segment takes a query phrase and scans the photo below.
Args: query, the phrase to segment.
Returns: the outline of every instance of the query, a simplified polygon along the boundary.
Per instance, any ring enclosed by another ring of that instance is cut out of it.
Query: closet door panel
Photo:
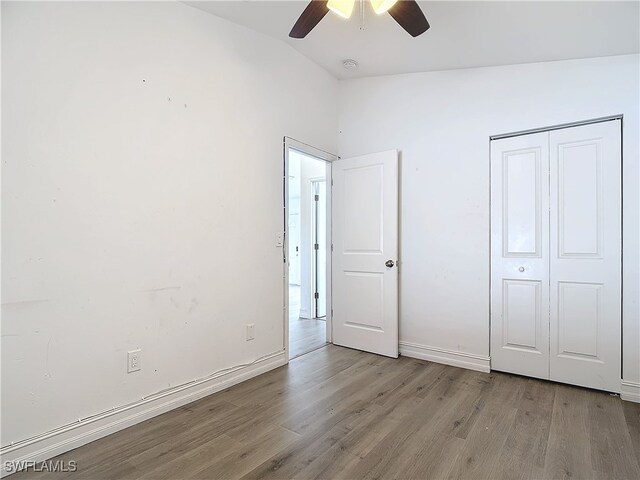
[[[615,392],[620,390],[621,337],[621,161],[620,120],[550,131],[550,376],[552,380]]]
[[[492,247],[491,342],[491,368],[541,378],[548,378],[548,356],[549,346],[548,317],[548,265],[549,261],[548,252],[548,133],[542,133],[492,141],[491,146],[491,243]]]

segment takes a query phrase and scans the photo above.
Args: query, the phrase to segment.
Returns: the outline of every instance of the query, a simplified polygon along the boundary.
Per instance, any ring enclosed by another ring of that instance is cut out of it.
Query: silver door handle
[[[389,268],[391,268],[395,265],[393,260],[388,260],[385,262],[385,266]]]

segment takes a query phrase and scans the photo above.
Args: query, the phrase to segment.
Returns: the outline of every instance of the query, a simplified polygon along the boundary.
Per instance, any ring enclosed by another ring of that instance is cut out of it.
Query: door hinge
[[[332,253],[334,249],[334,245],[332,244],[331,244],[331,249]]]
[[[314,293],[314,298],[317,299],[319,299],[319,293],[317,292]]]
[[[314,244],[314,248],[315,250],[319,250],[319,244],[315,243],[317,244]]]
[[[320,195],[316,194],[314,195],[314,199],[316,202],[319,201],[319,196]]]

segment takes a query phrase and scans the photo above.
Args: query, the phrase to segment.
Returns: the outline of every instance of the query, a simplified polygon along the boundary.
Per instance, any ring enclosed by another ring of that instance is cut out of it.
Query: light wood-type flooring
[[[256,479],[452,479],[640,479],[640,406],[605,393],[502,373],[481,373],[404,357],[392,359],[330,345],[292,360],[290,364],[62,455],[57,460],[77,460],[78,471],[70,474],[36,474],[32,472],[16,474],[11,480],[34,478],[106,479],[229,479],[233,478]]]

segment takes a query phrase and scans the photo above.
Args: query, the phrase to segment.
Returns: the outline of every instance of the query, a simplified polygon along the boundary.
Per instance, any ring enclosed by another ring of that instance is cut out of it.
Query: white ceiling
[[[419,2],[432,27],[424,34],[416,38],[411,37],[387,14],[375,15],[367,1],[365,5],[365,29],[361,31],[358,4],[350,20],[342,19],[330,12],[305,39],[290,39],[287,34],[308,2],[304,1],[263,1],[191,1],[185,2],[197,8],[253,29],[287,43],[338,78],[345,78],[547,61],[637,53],[640,49],[640,2],[636,1],[563,1],[532,2],[524,1],[497,2],[471,1]],[[360,66],[354,71],[344,70],[342,60],[348,58],[357,60]]]

